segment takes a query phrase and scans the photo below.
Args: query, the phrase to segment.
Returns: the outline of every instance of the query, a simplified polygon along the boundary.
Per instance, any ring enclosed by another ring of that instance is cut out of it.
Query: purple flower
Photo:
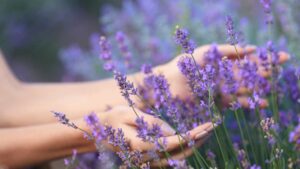
[[[149,64],[143,64],[141,67],[141,71],[145,74],[149,74],[152,73],[152,66]]]
[[[155,143],[156,147],[157,145],[156,149],[160,150],[163,149],[164,145],[162,145],[159,143],[159,139],[163,136],[162,133],[160,126],[157,124],[152,124],[151,128],[146,121],[145,121],[143,117],[137,117],[136,119],[137,129],[137,133],[138,133],[137,137],[141,138],[144,142],[148,142]]]
[[[299,117],[299,121],[297,126],[290,132],[289,137],[289,142],[294,142],[297,150],[299,151],[300,149],[300,119]]]
[[[106,133],[105,135],[104,129],[100,123],[100,122],[96,114],[94,113],[90,113],[89,115],[85,116],[85,118],[84,119],[86,123],[90,129],[91,133],[92,131],[92,135],[96,140],[96,142],[101,143],[101,141],[105,140],[106,138]]]
[[[218,65],[218,61],[222,59],[222,55],[217,48],[217,44],[212,44],[210,48],[204,55],[205,59],[205,63],[208,64],[215,65],[213,66],[218,66],[217,63]]]
[[[285,82],[282,87],[286,91],[288,91],[289,95],[292,100],[297,102],[300,98],[300,88],[297,82],[298,80],[297,76],[295,76],[295,68],[291,68],[293,67],[284,69],[283,74],[283,76],[282,76]]]
[[[250,109],[254,109],[258,106],[260,105],[260,100],[261,102],[260,97],[255,91],[252,95],[252,97],[249,97],[248,100],[249,107]]]
[[[258,74],[258,67],[255,62],[251,61],[246,57],[245,57],[243,61],[240,63],[238,63],[238,66],[240,70],[238,74],[241,80],[240,83],[240,85],[247,88],[251,91],[255,91],[258,93],[256,94],[262,95],[267,94],[270,90],[270,84],[267,79]]]
[[[261,64],[265,71],[269,71],[270,67],[270,64],[268,60],[268,53],[267,49],[263,48],[259,48],[261,49],[258,49],[258,56],[260,60]]]
[[[271,62],[273,66],[277,66],[279,63],[279,57],[278,52],[275,47],[274,43],[272,41],[268,41],[267,44],[267,48],[271,54]]]
[[[126,64],[126,65],[129,69],[132,65],[131,66],[130,62],[132,58],[132,55],[128,48],[128,46],[125,41],[126,41],[126,37],[124,33],[120,31],[116,33],[115,38],[118,44],[120,50],[125,60]]]
[[[101,36],[99,41],[100,51],[100,58],[104,61],[104,65],[103,66],[104,70],[111,72],[113,72],[115,69],[115,65],[112,60],[112,57],[111,46],[106,37],[102,36]]]
[[[267,24],[272,24],[273,22],[273,18],[271,14],[272,10],[272,0],[260,0],[260,2],[262,5],[264,9],[264,13],[265,12],[267,16],[266,21]]]
[[[70,160],[68,159],[64,159],[64,163],[68,169],[69,167],[72,168],[76,166],[74,166],[77,158],[77,150],[75,149],[73,149],[72,154],[72,156]]]
[[[234,111],[239,110],[237,109],[241,108],[241,104],[239,102],[235,101],[231,103],[230,104],[231,107],[229,108]]]
[[[230,45],[234,45],[238,44],[239,40],[238,42],[238,34],[235,29],[234,26],[233,20],[231,16],[226,16],[225,21],[225,23],[227,31],[228,39],[227,38],[228,43],[232,44]]]
[[[119,87],[121,91],[122,96],[126,99],[129,105],[129,106],[133,106],[134,104],[135,103],[131,100],[130,95],[135,95],[137,94],[137,90],[134,86],[133,83],[129,82],[127,79],[126,75],[125,75],[120,72],[115,71],[114,73],[114,77],[117,82]]]
[[[246,169],[250,167],[250,164],[248,160],[246,152],[242,149],[241,150],[236,142],[234,145],[234,150],[236,151],[237,157],[243,169],[244,168]]]
[[[210,150],[209,149],[206,153],[207,159],[211,164],[213,168],[214,166],[216,169],[216,164],[217,166],[216,161],[216,157],[215,153]]]
[[[260,2],[263,6],[266,13],[271,13],[271,8],[272,0],[260,0]]]
[[[239,75],[241,79],[241,85],[247,88],[251,91],[253,91],[257,90],[257,94],[262,95],[268,93],[270,89],[270,86],[267,80],[261,76],[257,73],[258,69],[258,67],[255,62],[250,61],[249,59],[245,58],[241,64],[239,64],[239,70],[240,68]]]
[[[105,36],[101,36],[99,41],[100,51],[100,58],[103,60],[108,61],[106,60],[111,60],[112,56],[111,50],[111,46],[106,37]]]
[[[270,145],[274,145],[276,141],[274,137],[272,132],[276,132],[276,131],[278,127],[274,120],[272,119],[274,118],[266,118],[264,119],[260,122],[260,126],[261,125],[263,131],[265,134],[264,138],[268,139]]]
[[[176,26],[175,37],[175,42],[180,45],[181,45],[182,49],[183,47],[184,52],[189,54],[193,54],[195,47],[195,43],[188,38],[189,33],[188,32],[187,30],[179,28],[179,26]]]
[[[221,78],[224,82],[224,84],[222,86],[222,91],[227,94],[233,94],[237,91],[238,87],[238,85],[234,78],[234,73],[232,69],[233,67],[233,62],[227,59],[223,59],[219,61],[219,74]]]
[[[153,90],[153,97],[155,101],[155,108],[158,109],[165,107],[168,107],[169,101],[171,100],[172,96],[169,89],[169,85],[166,79],[163,75],[150,75],[145,78],[144,81],[145,84],[148,88]]]
[[[251,166],[250,165],[250,169],[261,169],[261,167],[255,164]]]
[[[105,64],[104,62],[104,67],[103,65],[104,70],[111,72],[114,70],[115,70],[115,66],[113,62],[109,61],[108,60]]]
[[[175,169],[189,169],[188,164],[187,166],[186,161],[182,161],[170,159],[169,158],[168,163],[169,165]]]
[[[78,128],[74,123],[70,122],[70,121],[66,116],[65,114],[60,112],[56,112],[52,111],[53,115],[54,113],[55,118],[57,118],[60,123],[69,127],[71,127],[75,129],[79,129]]]
[[[215,68],[210,65],[209,64],[204,67],[206,68],[201,69],[199,65],[195,65],[191,57],[183,57],[178,61],[178,66],[182,74],[187,78],[188,82],[189,85],[193,93],[197,96],[201,97],[206,96],[209,88],[214,86],[213,77],[214,73],[215,75]]]
[[[123,129],[118,128],[117,130],[114,129],[110,126],[105,126],[105,128],[104,130],[107,136],[108,143],[113,145],[114,146],[119,148],[121,150],[117,152],[117,154],[121,159],[125,165],[131,168],[131,167],[135,166],[139,166],[142,161],[142,156],[140,152],[138,151],[130,151],[130,148],[128,143],[125,138],[124,133],[122,130]]]

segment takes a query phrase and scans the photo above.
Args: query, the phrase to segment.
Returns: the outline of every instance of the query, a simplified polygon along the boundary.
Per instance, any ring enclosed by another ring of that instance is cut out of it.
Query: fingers
[[[237,98],[238,101],[242,106],[243,107],[249,108],[250,104],[249,103],[249,97],[245,96],[241,96]],[[265,108],[269,106],[267,105],[269,105],[267,100],[265,99],[260,99],[259,102],[259,107],[261,108]]]
[[[163,136],[168,136],[173,135],[176,133],[174,129],[167,123],[160,119],[154,116],[144,113],[138,109],[135,108],[135,113],[132,108],[128,108],[127,111],[128,111],[126,114],[126,120],[125,120],[128,125],[136,126],[136,120],[138,117],[143,118],[146,123],[147,121],[147,123],[150,129],[154,124],[155,124],[159,125],[161,128]],[[135,114],[136,113],[138,114]]]
[[[225,95],[223,95],[222,98],[222,104],[225,106],[230,106],[230,102],[231,103],[236,100],[237,100],[238,104],[239,102],[241,106],[245,108],[249,108],[250,104],[249,103],[249,99],[250,97],[246,95],[244,95],[238,96],[235,100],[233,96]],[[260,99],[259,102],[259,108],[265,108],[269,106],[269,104],[267,100],[268,99]]]
[[[204,137],[209,135],[213,129],[213,125],[210,121],[193,129],[188,132],[190,134],[188,134],[184,136],[186,138],[182,138],[181,135],[175,135],[164,137],[159,138],[158,141],[159,146],[163,146],[164,150],[169,152],[172,151],[176,149],[181,145],[186,145],[187,141],[192,139],[193,140],[198,140]],[[156,145],[152,143],[142,141],[142,139],[136,137],[137,133],[129,130],[127,131],[130,131],[125,134],[130,137],[129,139],[130,145],[132,149],[141,151],[142,152],[146,152],[150,150],[154,150]]]
[[[256,47],[251,45],[244,47],[244,48],[237,45],[236,48],[233,46],[229,44],[225,44],[221,45],[217,45],[219,46],[217,47],[219,51],[223,56],[227,56],[230,59],[238,59],[238,57],[239,55],[242,59],[245,55],[255,52],[256,48]]]
[[[213,124],[210,122],[208,122],[193,129],[189,131],[187,135],[183,139],[181,136],[175,135],[164,138],[166,139],[167,146],[166,144],[165,149],[167,151],[171,151],[179,147],[181,143],[183,145],[184,145],[188,142],[187,141],[192,139],[193,140],[199,139],[202,137],[204,137],[210,134],[210,133],[213,129]]]
[[[258,68],[258,72],[257,73],[261,76],[265,78],[269,77],[272,73],[271,66],[270,64],[267,68],[262,65],[263,63],[263,62],[257,55],[253,54],[249,55],[249,60],[250,60],[257,64]],[[285,52],[281,52],[283,51],[279,52],[278,51],[278,56],[279,56],[278,60],[279,64],[282,64],[289,60],[290,56]],[[268,55],[268,58],[267,63],[271,63],[271,55]]]
[[[286,62],[290,59],[290,55],[288,53],[281,51],[277,53],[279,54],[279,63],[282,64]]]
[[[195,147],[196,148],[200,147],[210,136],[211,134],[208,135],[203,138],[203,139],[196,141],[194,147],[190,147],[184,149],[184,151],[181,150],[175,153],[172,153],[170,158],[168,159],[176,160],[181,160],[185,159],[190,156],[194,153],[194,149],[193,148]],[[168,166],[168,160],[167,158],[164,158],[159,161],[155,161],[151,162],[151,166],[154,167],[159,167]]]
[[[143,113],[144,120],[150,125],[151,128],[152,124],[156,124],[160,126],[164,136],[170,136],[175,134],[177,132],[166,122],[165,122],[162,120],[156,117]]]

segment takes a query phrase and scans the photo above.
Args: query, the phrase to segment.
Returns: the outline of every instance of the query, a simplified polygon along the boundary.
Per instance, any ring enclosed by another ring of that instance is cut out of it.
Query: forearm
[[[111,78],[108,79],[90,82],[70,83],[23,83],[20,88],[17,96],[9,100],[2,104],[0,127],[8,127],[21,126],[53,122],[54,120],[50,111],[58,111],[63,112],[71,119],[82,118],[84,115],[93,111],[97,112],[101,112],[107,109],[108,106],[125,105],[127,104],[125,99],[121,96],[119,88],[115,80]],[[143,73],[136,73],[128,76],[128,79],[137,85],[142,83],[143,79]],[[162,66],[154,68],[155,73],[163,73]],[[135,99],[137,103],[136,105],[140,107],[139,99]]]
[[[40,125],[26,127],[16,128],[0,129],[0,166],[3,165],[13,168],[23,167],[31,165],[58,158],[67,156],[71,154],[73,149],[77,149],[79,153],[84,152],[92,151],[95,149],[93,143],[93,142],[85,140],[82,133],[79,131],[62,125],[58,123],[52,123],[54,124]],[[83,121],[76,121],[76,124],[84,128],[86,127]]]

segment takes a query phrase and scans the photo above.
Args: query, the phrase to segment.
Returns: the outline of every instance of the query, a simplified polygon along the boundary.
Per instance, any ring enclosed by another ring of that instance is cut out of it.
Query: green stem
[[[242,128],[240,120],[236,109],[234,112],[234,113],[237,120],[238,126],[241,134],[244,150],[245,150],[248,161],[250,161],[249,158],[249,153],[246,146],[246,141]]]

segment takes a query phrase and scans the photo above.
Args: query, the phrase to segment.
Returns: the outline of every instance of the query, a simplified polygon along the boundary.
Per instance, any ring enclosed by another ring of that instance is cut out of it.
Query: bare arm
[[[28,166],[42,162],[48,160],[66,156],[71,154],[72,149],[76,149],[80,152],[84,152],[91,151],[95,149],[93,143],[88,141],[84,139],[81,132],[57,123],[49,124],[32,126],[16,128],[12,128],[0,129],[0,144],[1,142],[0,151],[0,163],[10,168],[15,168]],[[77,125],[84,127],[83,121],[76,121]]]
[[[102,80],[89,82],[67,83],[31,83],[19,82],[11,72],[5,62],[3,57],[0,54],[0,76],[1,74],[0,83],[1,81],[0,88],[0,116],[1,114],[0,123],[0,127],[10,127],[23,126],[53,122],[54,120],[50,111],[56,111],[65,112],[69,118],[74,119],[80,118],[84,115],[93,111],[98,112],[104,111],[108,106],[125,105],[127,104],[123,97],[121,96],[120,91],[114,79],[113,78]],[[130,81],[141,81],[142,75],[139,73],[129,76]],[[155,69],[160,72],[160,66]]]

